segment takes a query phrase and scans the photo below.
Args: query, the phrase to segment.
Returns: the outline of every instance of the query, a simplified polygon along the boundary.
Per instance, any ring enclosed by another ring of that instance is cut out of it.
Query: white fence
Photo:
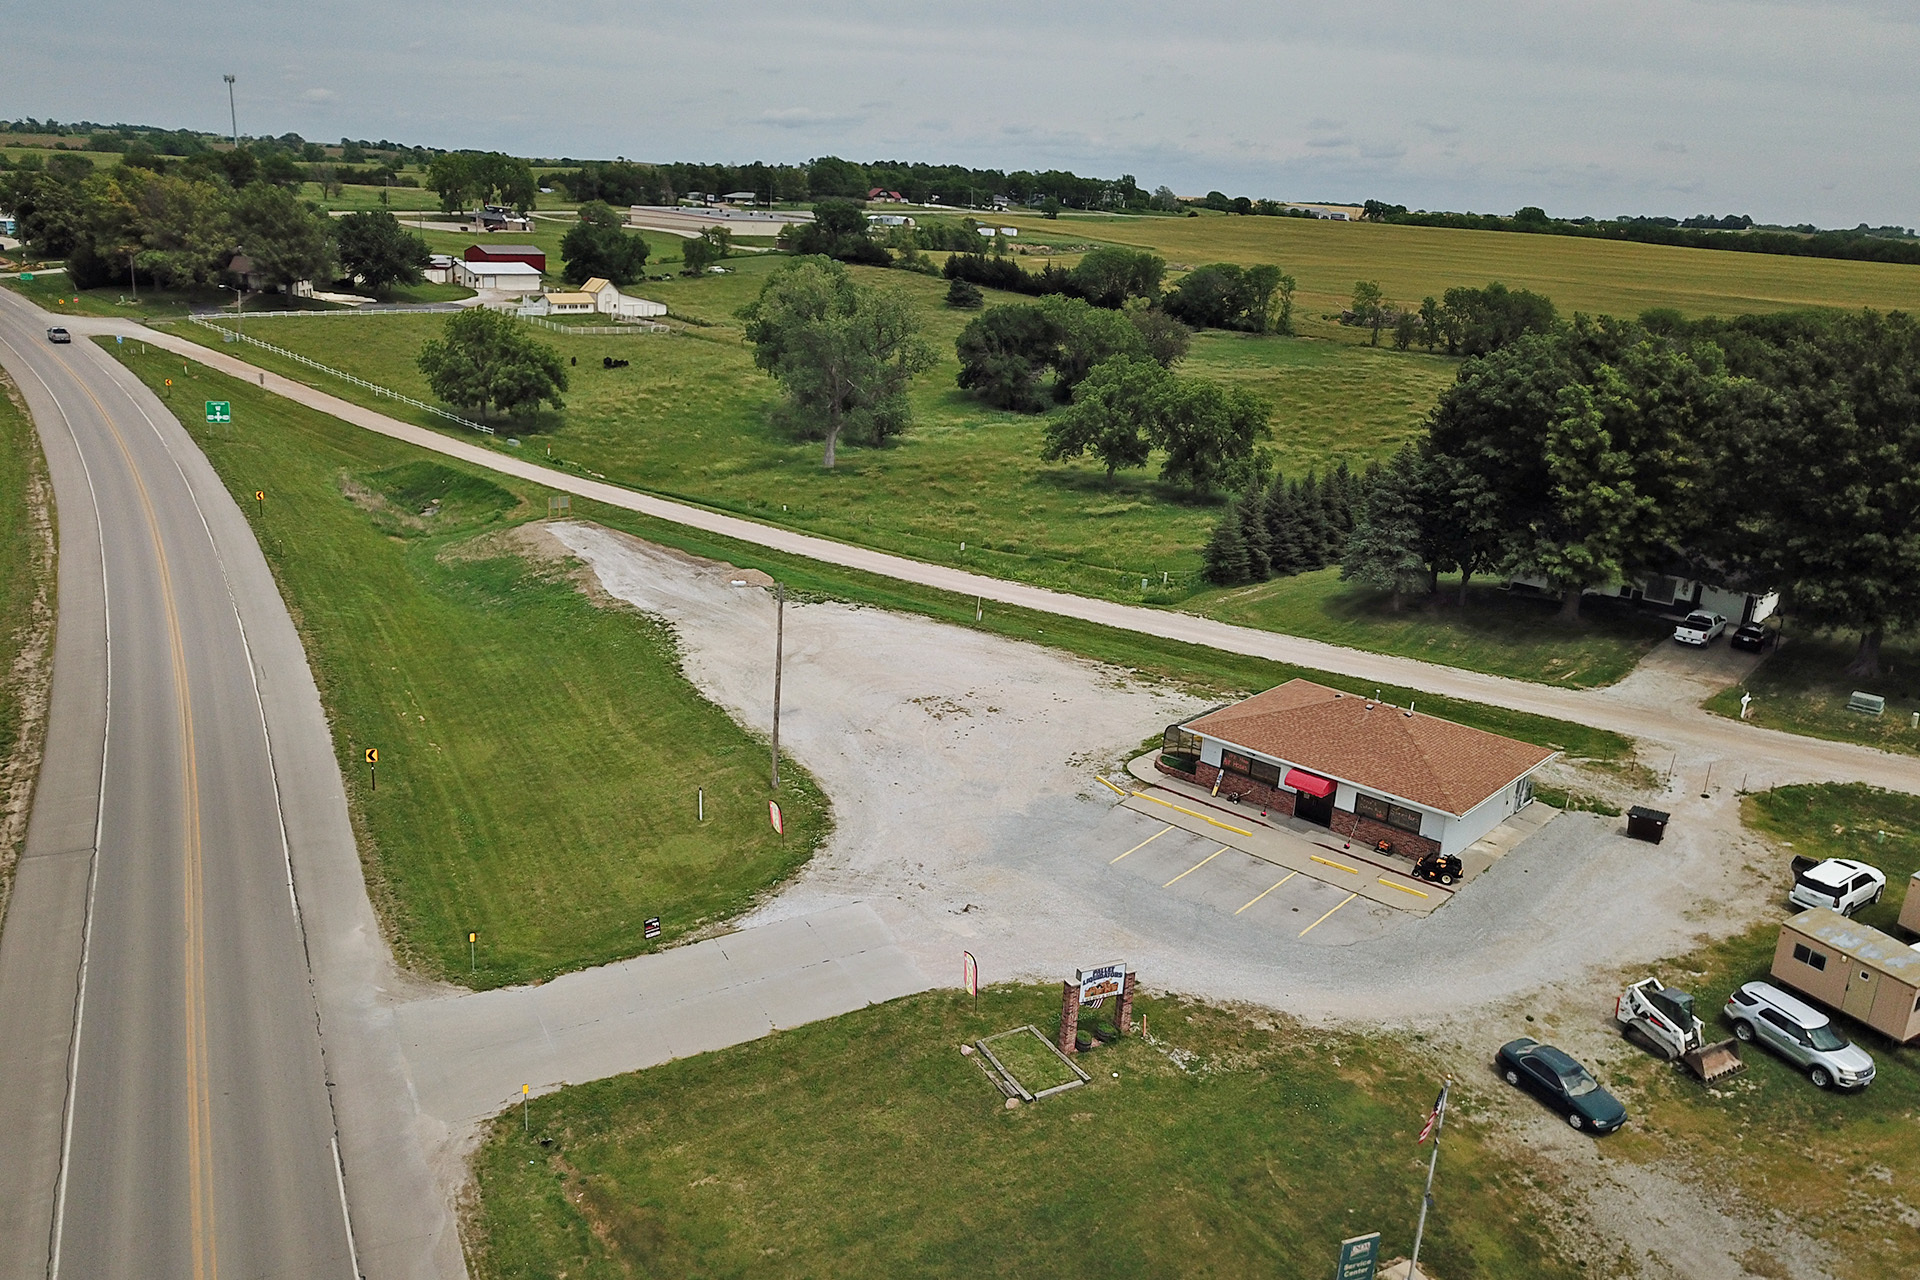
[[[669,326],[643,321],[610,326],[579,326],[558,324],[538,317],[521,316],[528,323],[564,335],[589,336],[622,335],[634,333],[670,332]]]
[[[437,406],[425,403],[347,373],[319,363],[305,356],[256,339],[248,335],[215,323],[199,315],[188,317],[195,323],[221,333],[225,341],[241,341],[257,347],[393,400],[424,411],[451,422],[491,436],[496,434],[492,428],[463,418]],[[335,314],[322,311],[307,314]]]

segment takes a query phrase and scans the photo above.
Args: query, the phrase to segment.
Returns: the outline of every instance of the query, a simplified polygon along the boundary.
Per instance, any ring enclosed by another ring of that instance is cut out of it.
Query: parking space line
[[[1357,897],[1358,893],[1349,893],[1345,899],[1327,912],[1301,932],[1298,936],[1303,937],[1310,932],[1326,919]]]
[[[1110,865],[1119,861],[1149,844],[1176,828],[1170,824],[1160,831],[1149,837],[1120,855],[1110,860]]]
[[[1131,798],[1144,800],[1202,820],[1213,826],[1244,836],[1252,836],[1252,832],[1214,819],[1204,814],[1141,792],[1136,792]]]
[[[1291,870],[1287,875],[1237,910],[1234,914],[1237,915],[1254,905],[1276,889],[1300,873]]]
[[[1163,888],[1168,887],[1203,867],[1221,854],[1227,851],[1231,846],[1223,845],[1198,863],[1163,884]]]
[[[1096,775],[1098,781],[1105,785],[1116,794],[1126,798],[1134,794],[1126,791],[1117,786],[1103,776]]]
[[[1426,892],[1379,877],[1376,881],[1382,885],[1400,890],[1406,893],[1419,896],[1424,899],[1430,896]]]

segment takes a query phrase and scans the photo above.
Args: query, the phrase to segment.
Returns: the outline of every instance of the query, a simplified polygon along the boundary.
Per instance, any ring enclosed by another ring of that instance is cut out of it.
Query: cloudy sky
[[[224,71],[237,75],[240,131],[332,140],[347,136],[556,156],[795,161],[826,154],[1135,175],[1144,185],[1294,199],[1385,199],[1418,207],[1504,212],[1535,203],[1555,214],[1746,212],[1763,221],[1920,225],[1920,6],[1909,0],[1377,0],[1340,6],[1275,0],[1112,0],[1033,6],[898,0],[708,0],[704,3],[311,0],[307,4],[85,0],[23,7],[9,19],[0,114],[227,129]]]

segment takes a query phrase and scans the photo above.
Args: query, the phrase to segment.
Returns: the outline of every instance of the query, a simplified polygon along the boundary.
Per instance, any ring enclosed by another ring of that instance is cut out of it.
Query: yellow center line
[[[1347,897],[1303,930],[1298,936],[1303,937],[1310,932],[1326,919],[1357,897],[1358,893],[1349,893]]]
[[[1120,855],[1110,860],[1110,865],[1116,863],[1176,828],[1171,824],[1149,837]]]
[[[1240,908],[1234,913],[1236,916],[1257,903],[1276,889],[1297,875],[1298,871],[1291,871],[1287,875]]]
[[[1226,851],[1230,846],[1223,845],[1198,863],[1163,884],[1163,888],[1168,887],[1196,871]]]
[[[150,493],[122,433],[91,389],[76,374],[74,380],[94,405],[121,452],[137,490],[152,540],[169,635],[175,694],[179,706],[184,799],[184,934],[186,1054],[188,1097],[189,1206],[194,1280],[218,1280],[217,1237],[215,1225],[211,1081],[206,1017],[203,842],[191,692],[175,594],[160,529]]]

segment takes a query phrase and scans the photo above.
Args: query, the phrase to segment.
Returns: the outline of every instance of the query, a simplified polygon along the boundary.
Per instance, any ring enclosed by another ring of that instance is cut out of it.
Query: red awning
[[[1319,798],[1325,798],[1334,792],[1336,785],[1334,781],[1295,769],[1289,769],[1283,780],[1285,787]]]

